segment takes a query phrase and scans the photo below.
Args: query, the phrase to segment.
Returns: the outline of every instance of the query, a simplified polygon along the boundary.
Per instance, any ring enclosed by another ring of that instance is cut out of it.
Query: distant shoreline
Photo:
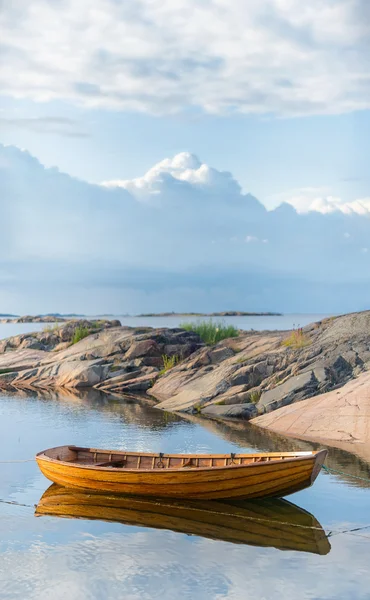
[[[199,318],[210,317],[258,317],[283,316],[283,313],[273,312],[255,312],[233,311],[222,311],[224,312],[202,313],[195,312],[181,313],[172,312],[154,313],[145,313],[137,315],[118,315],[123,317],[136,318],[185,317]],[[0,314],[0,323],[5,324],[14,323],[12,324],[23,323],[62,323],[71,320],[82,318],[89,320],[100,317],[98,316],[90,317],[85,315],[73,314],[56,314],[39,315],[31,316],[32,315],[22,316]],[[103,315],[106,317],[115,315]]]
[[[232,311],[223,311],[225,312],[202,313],[194,313],[196,312],[184,313],[169,312],[159,313],[147,313],[136,315],[134,315],[138,318],[157,317],[214,317],[255,316],[283,316],[283,313],[273,312],[254,312]]]

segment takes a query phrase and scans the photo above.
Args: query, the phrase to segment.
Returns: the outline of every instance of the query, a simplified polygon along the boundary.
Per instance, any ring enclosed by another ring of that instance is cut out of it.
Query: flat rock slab
[[[370,373],[366,372],[345,384],[342,388],[325,393],[279,409],[273,412],[254,418],[251,423],[276,432],[305,439],[324,441],[363,455],[365,448],[368,456],[370,444]]]
[[[308,371],[295,376],[291,377],[285,382],[268,391],[263,392],[258,404],[264,408],[265,412],[269,412],[287,404],[289,404],[295,400],[299,399],[299,392],[305,392],[310,385],[313,387],[314,376],[312,371]]]
[[[118,327],[91,334],[75,344],[71,345],[66,349],[56,352],[46,352],[43,359],[44,364],[66,361],[82,360],[100,358],[110,356],[121,351],[121,345],[128,341],[134,334],[135,330],[125,329],[127,328]]]
[[[144,392],[154,383],[164,365],[163,354],[171,351],[176,360],[186,357],[203,345],[198,335],[178,328],[168,329],[134,328],[109,326],[97,331],[95,327],[85,338],[76,343],[67,342],[68,347],[60,341],[69,326],[68,322],[57,334],[53,331],[39,333],[40,339],[35,339],[37,343],[48,347],[48,350],[28,347],[22,348],[23,342],[34,343],[34,337],[26,335],[3,341],[3,345],[0,349],[0,389],[24,388],[69,388],[100,387],[106,391],[123,393]],[[48,343],[44,342],[45,335]]]
[[[227,418],[250,419],[257,415],[257,410],[255,405],[251,403],[244,403],[246,404],[224,405],[210,405],[206,407],[202,410],[202,414],[212,417]]]
[[[33,369],[26,369],[13,374],[3,375],[4,379],[14,387],[26,388],[27,387],[52,387],[64,387],[69,388],[88,387],[92,387],[104,379],[105,373],[105,367],[101,364],[101,360],[93,361],[65,361],[61,363],[42,366],[37,367]]]
[[[23,350],[19,350],[16,352],[7,352],[3,354],[0,354],[0,370],[5,369],[12,369],[17,370],[29,368],[33,367],[41,362],[51,354],[45,351],[29,349],[25,349]]]
[[[236,403],[243,398],[236,398],[241,389],[246,390],[248,385],[250,389],[271,373],[269,363],[258,360],[262,350],[264,358],[269,352],[277,352],[279,357],[285,352],[281,347],[282,334],[252,334],[245,332],[240,337],[222,341],[215,348],[206,347],[199,350],[159,379],[148,392],[160,402],[156,408],[171,411],[192,411],[195,407],[199,409],[213,401],[216,403],[225,399],[225,393],[230,399],[230,404]]]

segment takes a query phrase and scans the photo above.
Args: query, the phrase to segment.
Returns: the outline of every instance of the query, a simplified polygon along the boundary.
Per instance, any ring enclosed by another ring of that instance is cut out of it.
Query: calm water
[[[253,329],[256,330],[287,330],[314,322],[331,315],[323,314],[288,314],[288,315],[264,317],[236,317],[214,318],[214,321],[223,321],[228,324],[231,324],[240,329],[249,330]],[[197,318],[185,317],[131,317],[116,315],[118,316],[108,316],[109,319],[119,319],[123,325],[134,326],[169,327],[178,327],[181,322],[197,321]],[[34,323],[4,324],[0,323],[0,339],[4,339],[8,337],[23,333],[43,330],[47,326],[44,324]]]
[[[34,507],[49,485],[33,461],[23,463],[1,464],[0,519],[1,534],[0,599],[43,600],[100,600],[113,599],[146,600],[158,598],[162,600],[187,599],[197,600],[296,599],[335,600],[368,599],[370,587],[370,528],[354,533],[332,535],[323,555],[294,550],[283,551],[276,548],[233,543],[173,531],[99,520],[75,519],[34,515]],[[148,451],[205,452],[226,452],[256,448],[263,450],[309,448],[310,444],[265,434],[246,424],[226,425],[194,418],[186,420],[139,403],[123,403],[92,392],[83,395],[0,396],[1,442],[1,460],[29,459],[41,449],[61,444],[86,445]],[[339,531],[370,524],[370,487],[357,480],[341,479],[322,472],[313,487],[290,497],[293,503],[311,513],[326,531]],[[328,461],[332,467],[363,477],[370,477],[370,467],[351,455],[332,449]],[[296,536],[289,525],[283,527],[281,536]],[[24,506],[5,502],[16,502]]]

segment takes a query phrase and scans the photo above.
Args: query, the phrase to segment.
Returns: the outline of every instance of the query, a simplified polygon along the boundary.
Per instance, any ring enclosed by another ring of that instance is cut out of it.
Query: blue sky
[[[187,151],[194,153],[207,163],[218,169],[231,171],[244,190],[255,195],[268,207],[272,207],[289,198],[292,190],[311,187],[328,189],[328,194],[350,201],[370,195],[370,176],[368,168],[368,158],[370,151],[370,111],[351,112],[341,115],[323,115],[286,118],[245,115],[209,115],[198,111],[194,114],[180,114],[165,116],[99,109],[81,109],[64,102],[38,103],[27,100],[22,101],[1,97],[0,103],[1,114],[6,114],[7,124],[3,124],[0,136],[3,143],[16,145],[29,150],[47,166],[57,165],[60,169],[74,176],[96,183],[111,179],[129,179],[140,176],[163,158]],[[64,119],[61,124],[53,128],[46,120],[44,128],[41,120]]]
[[[0,118],[0,169],[3,258],[1,273],[0,312],[63,311],[220,310],[224,309],[333,311],[363,309],[369,293],[370,176],[368,166],[370,139],[369,5],[366,0],[263,0],[143,0],[57,0],[16,0],[1,7]],[[37,288],[54,278],[55,271],[60,274],[60,286],[39,294]],[[66,177],[47,169],[55,165]],[[6,146],[28,149],[29,155]]]

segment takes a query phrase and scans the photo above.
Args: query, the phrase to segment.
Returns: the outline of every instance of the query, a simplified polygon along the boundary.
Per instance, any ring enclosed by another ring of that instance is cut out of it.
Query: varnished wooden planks
[[[181,477],[177,478],[172,474],[163,473],[162,475],[145,478],[141,475],[139,479],[135,473],[104,471],[97,469],[82,469],[66,468],[63,464],[47,463],[42,468],[50,473],[54,473],[74,479],[83,479],[94,481],[115,483],[121,481],[126,485],[141,486],[144,491],[146,487],[166,486],[169,490],[175,487],[185,491],[190,487],[195,491],[202,491],[205,486],[214,489],[227,489],[231,487],[241,487],[246,481],[251,485],[264,481],[273,481],[284,476],[291,476],[297,472],[304,472],[306,476],[310,476],[313,466],[314,460],[302,462],[292,462],[281,469],[269,465],[264,468],[244,468],[235,473],[225,472],[224,477],[210,478],[203,477],[198,479],[194,477],[187,479],[186,474],[181,473]]]
[[[221,484],[217,482],[207,484],[183,486],[175,484],[169,487],[164,484],[151,485],[147,484],[132,484],[116,481],[102,481],[83,478],[76,479],[64,474],[60,475],[56,472],[42,471],[49,479],[67,487],[80,487],[84,489],[88,489],[137,495],[188,498],[206,498],[210,499],[239,497],[244,498],[251,497],[284,496],[291,487],[302,489],[311,485],[310,477],[311,469],[299,467],[279,476],[278,481],[274,474],[267,474],[259,479],[255,478],[251,481],[248,477],[237,481],[231,481]]]
[[[76,478],[85,476],[89,478],[96,478],[102,481],[109,481],[120,480],[130,483],[155,484],[159,483],[163,481],[168,485],[181,483],[188,484],[216,482],[223,482],[229,480],[236,480],[246,475],[250,476],[269,473],[288,471],[298,463],[302,465],[307,464],[313,466],[315,459],[312,455],[302,460],[289,459],[283,463],[277,461],[259,464],[253,463],[241,466],[235,465],[231,467],[198,470],[190,469],[168,470],[163,469],[152,471],[142,471],[122,469],[115,469],[101,468],[91,465],[81,465],[44,459],[39,457],[36,459],[51,469],[57,468],[58,472],[67,471]]]
[[[224,466],[226,455],[159,455],[70,447],[59,447],[38,454],[36,458],[41,470],[48,479],[63,486],[136,495],[211,499],[228,498],[242,498],[272,496],[282,496],[312,484],[318,473],[326,455],[326,451],[302,453],[277,453],[253,455],[253,457],[263,459],[259,462],[250,460],[250,455],[243,454],[230,456],[234,464]],[[134,460],[135,468],[125,468],[130,457]],[[171,459],[179,461],[179,468],[170,468]],[[222,462],[222,466],[212,466],[216,460]],[[143,463],[151,464],[149,469],[141,468]],[[100,455],[106,459],[99,465]],[[116,467],[117,461],[122,461],[121,467]],[[196,467],[199,463],[208,465]],[[91,454],[91,464],[87,462]],[[246,464],[242,459],[249,459]]]

